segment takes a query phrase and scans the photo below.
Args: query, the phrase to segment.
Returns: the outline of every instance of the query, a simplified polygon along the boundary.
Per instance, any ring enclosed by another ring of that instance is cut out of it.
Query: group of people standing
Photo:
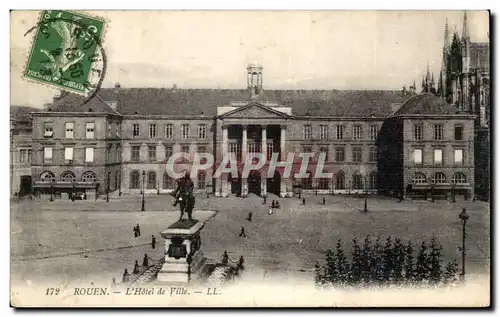
[[[134,236],[135,238],[140,237],[141,233],[139,224],[138,224],[133,228]],[[154,235],[152,235],[151,238],[151,245],[152,249],[155,249],[156,245],[156,239]]]

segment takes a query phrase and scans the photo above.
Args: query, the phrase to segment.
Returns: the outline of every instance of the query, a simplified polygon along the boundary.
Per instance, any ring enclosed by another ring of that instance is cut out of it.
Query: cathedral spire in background
[[[467,13],[465,10],[463,20],[462,38],[465,41],[470,41],[470,33],[468,20]]]

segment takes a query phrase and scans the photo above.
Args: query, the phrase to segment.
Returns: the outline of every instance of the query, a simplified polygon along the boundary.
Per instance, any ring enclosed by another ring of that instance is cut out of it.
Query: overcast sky
[[[400,89],[404,85],[409,86],[415,78],[418,89],[428,62],[437,79],[441,66],[444,26],[447,18],[452,33],[455,28],[461,35],[463,11],[238,11],[108,11],[89,12],[104,17],[107,21],[104,42],[108,65],[103,87],[110,87],[118,81],[123,87],[171,87],[174,83],[180,88],[246,88],[245,66],[252,61],[259,61],[264,65],[263,88],[274,89]],[[20,77],[26,61],[33,35],[24,36],[25,32],[36,24],[39,12],[15,11],[11,13],[11,104],[41,107],[57,92],[44,86],[26,82]],[[487,11],[468,11],[471,38],[475,41],[488,42],[489,17]]]

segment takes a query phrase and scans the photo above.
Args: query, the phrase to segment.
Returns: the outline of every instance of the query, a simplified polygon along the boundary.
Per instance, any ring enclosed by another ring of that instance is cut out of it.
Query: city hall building
[[[275,194],[284,197],[291,196],[298,191],[324,193],[400,193],[411,184],[420,189],[434,187],[445,192],[454,187],[474,194],[474,114],[451,105],[432,93],[415,94],[414,89],[397,91],[346,90],[268,90],[263,87],[264,68],[256,62],[247,66],[246,88],[242,89],[182,89],[175,86],[171,88],[125,88],[117,84],[112,88],[104,88],[86,104],[83,97],[71,94],[61,94],[41,112],[33,113],[32,177],[34,190],[43,192],[80,190],[119,194],[161,194],[173,191],[177,183],[167,174],[166,163],[173,153],[184,152],[192,157],[195,152],[211,152],[215,161],[214,166],[197,174],[193,180],[198,191],[207,192],[220,197]],[[280,168],[268,176],[268,164],[244,177],[241,173],[242,162],[250,153],[261,153],[269,158],[276,152],[282,162],[290,154],[296,154],[293,163],[295,172],[302,166],[298,153],[315,153],[307,170],[309,178],[284,177]],[[238,175],[223,174],[220,178],[213,177],[215,170],[227,154],[238,160]],[[314,178],[319,153],[325,153],[323,173],[332,173],[330,178]]]

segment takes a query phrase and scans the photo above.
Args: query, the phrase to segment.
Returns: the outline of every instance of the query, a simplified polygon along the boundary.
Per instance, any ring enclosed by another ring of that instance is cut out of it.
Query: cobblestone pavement
[[[467,272],[486,272],[489,266],[489,205],[482,202],[458,201],[453,204],[445,202],[407,201],[400,203],[396,200],[384,198],[367,198],[369,213],[362,213],[364,198],[325,195],[326,205],[321,205],[322,195],[306,195],[306,205],[301,205],[297,198],[280,199],[281,207],[272,215],[268,215],[269,203],[278,197],[269,196],[267,205],[263,204],[261,198],[251,195],[247,198],[206,198],[200,193],[197,197],[196,210],[217,210],[216,216],[207,211],[196,211],[195,219],[206,220],[210,218],[202,232],[202,250],[209,260],[219,258],[224,250],[228,252],[230,259],[235,262],[243,254],[245,261],[245,270],[241,278],[269,281],[275,278],[287,280],[295,279],[312,280],[312,270],[316,260],[322,260],[327,249],[333,247],[338,239],[342,238],[346,252],[350,253],[351,239],[357,236],[363,239],[366,234],[383,238],[390,236],[399,237],[405,242],[411,240],[416,244],[435,235],[443,246],[444,261],[457,257],[457,249],[461,244],[461,225],[458,214],[464,206],[471,216],[467,226]],[[159,233],[178,219],[178,212],[172,206],[172,197],[167,195],[145,196],[146,212],[140,212],[141,196],[112,197],[109,203],[102,200],[94,201],[22,201],[11,205],[11,274],[14,281],[30,284],[52,282],[64,284],[99,280],[110,281],[114,275],[118,283],[125,267],[132,272],[135,259],[141,264],[145,252],[153,259],[160,259],[164,252],[164,245]],[[138,222],[141,227],[141,237],[134,238],[132,228]],[[154,250],[150,244],[152,233],[156,236],[157,244]],[[246,237],[238,237],[241,226],[245,227]],[[245,219],[251,210],[254,216],[251,222]]]

